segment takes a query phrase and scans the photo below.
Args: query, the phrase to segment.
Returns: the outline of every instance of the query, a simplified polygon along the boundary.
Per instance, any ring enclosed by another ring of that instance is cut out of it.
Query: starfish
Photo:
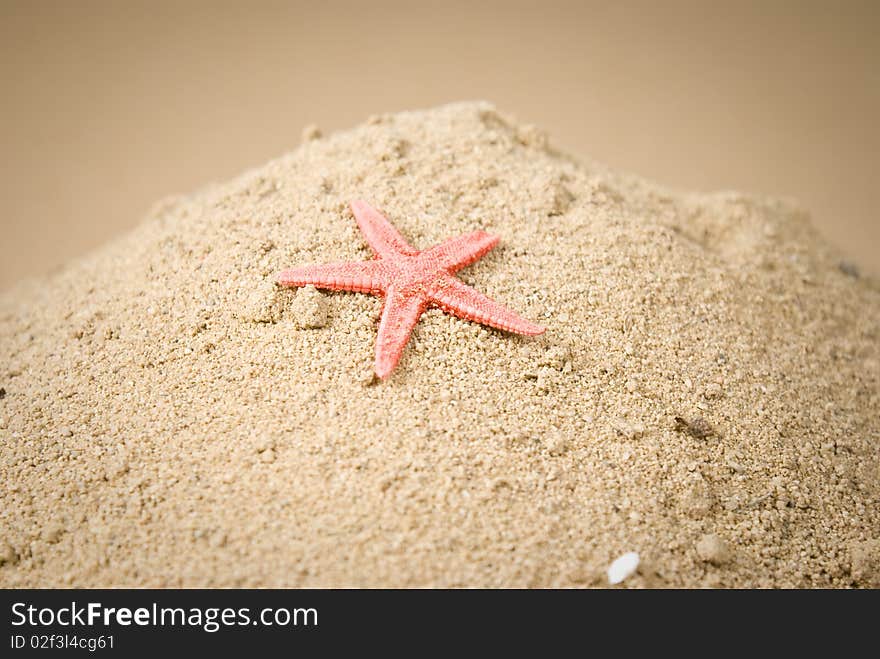
[[[474,231],[424,250],[414,249],[383,215],[363,201],[352,201],[351,209],[361,231],[375,254],[374,260],[359,262],[344,262],[300,267],[286,270],[278,275],[278,284],[289,287],[312,285],[321,289],[352,291],[384,296],[385,300],[378,331],[375,352],[375,372],[382,379],[387,378],[399,362],[412,330],[427,307],[435,307],[461,318],[522,335],[539,335],[546,329],[521,317],[458,279],[453,273],[481,258],[498,244],[500,238],[481,231]]]

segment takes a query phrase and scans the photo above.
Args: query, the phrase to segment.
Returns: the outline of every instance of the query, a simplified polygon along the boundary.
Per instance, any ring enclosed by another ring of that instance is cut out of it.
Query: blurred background
[[[457,100],[488,99],[521,119],[547,128],[555,145],[678,188],[701,190],[732,189],[796,197],[812,212],[816,225],[866,271],[880,272],[880,167],[880,2],[736,1],[428,2],[343,1],[295,2],[0,1],[0,143],[2,147],[0,289],[28,275],[47,271],[137,224],[157,199],[229,177],[297,146],[303,125],[314,122],[326,132],[354,126],[373,113],[420,108]]]

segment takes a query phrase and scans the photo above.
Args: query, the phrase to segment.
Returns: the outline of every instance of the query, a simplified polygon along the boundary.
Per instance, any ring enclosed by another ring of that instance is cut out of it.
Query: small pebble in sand
[[[561,456],[568,450],[569,446],[564,436],[560,433],[556,433],[551,435],[547,438],[545,443],[548,453],[552,456]]]
[[[5,388],[1,387],[0,388],[0,399],[6,398],[5,397],[7,393]]]
[[[714,427],[707,421],[700,416],[690,421],[680,416],[675,416],[675,430],[689,435],[697,439],[706,439],[716,434]]]
[[[274,450],[270,448],[264,451],[260,454],[260,458],[262,462],[267,463],[271,463],[275,461],[275,454]]]
[[[860,276],[860,270],[857,265],[849,261],[844,260],[839,262],[838,267],[841,272],[846,275],[858,279]]]
[[[254,449],[258,452],[263,452],[269,449],[274,448],[274,441],[272,437],[268,435],[260,435],[255,438],[253,443]]]
[[[607,571],[608,580],[611,585],[619,584],[635,572],[640,562],[640,555],[636,552],[629,552],[619,557],[612,562]]]
[[[699,519],[704,517],[711,512],[714,503],[714,499],[708,487],[701,484],[692,486],[682,500],[681,505],[684,511],[693,519]]]
[[[60,432],[61,436],[65,438],[69,438],[73,436],[73,431],[69,428],[65,427],[63,428],[62,428]]]
[[[13,564],[17,562],[18,557],[13,547],[8,543],[4,541],[0,541],[0,566],[7,564]]]
[[[558,216],[564,214],[572,205],[576,199],[569,189],[560,182],[557,182],[551,186],[552,192],[550,202],[547,211],[549,216]]]
[[[722,389],[720,384],[712,382],[708,384],[705,389],[704,393],[704,397],[708,399],[716,399],[721,397],[722,393]]]
[[[880,588],[880,539],[875,539],[858,544],[853,549],[851,555],[851,575],[858,585],[868,588]]]
[[[516,134],[517,140],[523,145],[542,150],[547,149],[549,142],[549,136],[544,130],[532,124],[524,124],[517,127]]]
[[[554,345],[547,348],[536,360],[536,365],[549,367],[558,370],[563,370],[566,364],[571,358],[569,349],[563,345]]]
[[[111,481],[124,475],[129,471],[129,465],[123,458],[116,458],[111,460],[105,465],[104,476],[106,480]]]
[[[275,323],[279,321],[284,309],[284,300],[280,292],[272,282],[263,282],[250,293],[245,301],[243,309],[238,313],[239,317],[254,323]]]
[[[537,390],[543,393],[546,393],[550,391],[553,385],[555,372],[548,368],[542,368],[538,373],[536,380],[536,386]]]
[[[728,562],[731,558],[731,554],[727,543],[719,536],[715,534],[704,534],[696,544],[696,550],[699,557],[702,561],[710,563],[717,566]]]
[[[218,530],[211,534],[208,539],[209,545],[214,548],[221,548],[227,545],[228,537],[226,533]]]
[[[613,427],[616,434],[630,440],[638,439],[644,436],[646,429],[644,425],[636,422],[630,422],[624,419],[620,419],[614,423]]]
[[[503,477],[499,477],[492,479],[489,483],[489,489],[493,492],[497,492],[504,489],[512,489],[512,484],[507,478]]]
[[[63,532],[63,528],[57,524],[50,524],[43,528],[41,535],[43,540],[48,543],[53,544],[59,541]]]
[[[314,141],[319,139],[324,135],[318,126],[314,124],[307,124],[303,129],[301,134],[301,138],[302,142],[307,142]]]
[[[297,289],[291,309],[297,326],[304,329],[317,329],[326,326],[328,319],[328,314],[326,296],[319,291],[314,286],[310,285]]]

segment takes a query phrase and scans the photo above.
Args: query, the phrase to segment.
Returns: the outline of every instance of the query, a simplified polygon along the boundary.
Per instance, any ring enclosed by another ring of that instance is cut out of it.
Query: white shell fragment
[[[629,552],[622,555],[612,562],[607,571],[609,583],[613,585],[620,583],[635,572],[640,562],[640,558],[638,552]]]

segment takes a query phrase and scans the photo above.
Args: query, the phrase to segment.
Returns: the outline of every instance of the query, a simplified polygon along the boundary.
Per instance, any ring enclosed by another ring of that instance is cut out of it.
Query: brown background
[[[699,189],[733,188],[798,197],[813,213],[817,226],[866,270],[880,272],[880,224],[877,214],[880,94],[880,3],[876,2],[504,2],[405,3],[351,1],[314,3],[2,2],[0,20],[2,238],[0,242],[0,288],[28,275],[46,271],[136,224],[156,199],[232,176],[296,146],[303,124],[318,123],[326,132],[355,125],[371,114],[481,97],[550,130],[555,145],[677,187]]]

